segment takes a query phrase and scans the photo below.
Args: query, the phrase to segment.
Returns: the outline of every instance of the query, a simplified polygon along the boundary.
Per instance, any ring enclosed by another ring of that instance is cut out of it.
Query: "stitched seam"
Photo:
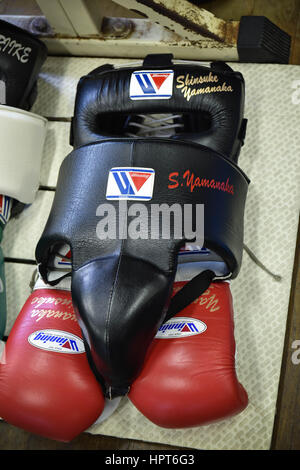
[[[110,345],[109,326],[111,317],[110,312],[111,314],[111,306],[113,298],[115,286],[118,279],[119,269],[120,271],[120,266],[122,258],[122,253],[124,246],[125,240],[126,239],[122,238],[119,258],[116,270],[115,277],[111,290],[110,295],[108,307],[108,312],[106,321],[105,332],[105,340],[106,348],[105,346],[106,354],[106,358],[109,363],[110,361]],[[133,152],[134,142],[132,142],[131,146],[130,161],[130,165],[134,164],[133,163]],[[124,229],[124,226],[121,228]],[[125,225],[125,221],[124,219],[124,223]]]

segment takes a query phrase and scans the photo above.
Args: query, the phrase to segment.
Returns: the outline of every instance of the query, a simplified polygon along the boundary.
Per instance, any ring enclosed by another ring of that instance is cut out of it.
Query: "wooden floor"
[[[300,339],[300,231],[299,229],[292,285],[284,351],[276,415],[271,449],[284,450],[300,450],[300,366],[292,363],[291,356],[294,351],[292,347],[293,341]],[[290,60],[290,64],[300,64],[300,0],[243,0],[232,0],[224,1],[214,0],[202,3],[203,7],[213,12],[218,16],[225,19],[239,19],[241,15],[264,15],[292,36],[292,44]],[[0,450],[126,450],[140,450],[145,449],[158,450],[180,449],[165,445],[87,434],[82,434],[70,443],[60,443],[36,436],[14,427],[4,422],[0,422]]]
[[[300,450],[300,364],[294,364],[291,359],[294,350],[291,346],[295,340],[300,340],[300,225],[299,225],[297,241],[297,247],[295,259],[292,285],[290,297],[290,301],[282,366],[277,405],[277,413],[274,426],[272,444],[270,448],[280,450]]]

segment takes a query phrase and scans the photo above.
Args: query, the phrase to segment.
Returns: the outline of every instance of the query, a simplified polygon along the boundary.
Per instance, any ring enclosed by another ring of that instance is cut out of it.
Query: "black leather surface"
[[[151,342],[163,320],[173,281],[173,273],[161,272],[154,263],[144,261],[118,252],[110,257],[101,257],[84,265],[72,273],[72,296],[75,309],[78,316],[88,344],[88,355],[95,367],[97,376],[100,382],[105,379],[105,389],[108,396],[112,396],[117,392],[127,393],[130,385],[142,366],[147,347]]]
[[[78,84],[72,128],[72,145],[76,147],[113,136],[118,137],[124,136],[131,118],[137,114],[174,113],[184,114],[181,122],[185,125],[173,138],[205,145],[237,162],[243,139],[241,134],[243,118],[245,85],[243,77],[239,72],[235,72],[225,64],[217,62],[211,64],[210,68],[192,64],[176,64],[171,66],[166,62],[166,69],[174,71],[173,95],[170,99],[162,100],[129,100],[129,88],[132,71],[145,70],[144,66],[123,68],[116,70],[111,66],[100,67],[81,79]],[[176,88],[187,80],[210,76],[214,77],[218,77],[218,82],[207,82],[188,86],[191,92],[202,88],[225,84],[231,87],[232,92],[206,93],[193,96],[188,100],[182,92],[184,87]],[[161,70],[163,66],[146,67],[152,70]],[[176,81],[181,76],[180,82]]]
[[[44,43],[29,33],[7,22],[0,20],[0,78],[6,85],[5,101],[0,103],[19,108],[29,110],[35,100],[37,91],[36,86],[37,77],[44,62],[47,56],[47,49]]]
[[[205,205],[205,246],[215,250],[227,263],[233,277],[237,275],[241,263],[242,251],[244,206],[249,181],[233,162],[203,146],[169,139],[114,139],[80,147],[72,152],[64,161],[61,167],[55,196],[50,216],[36,250],[37,262],[46,268],[50,249],[58,242],[68,243],[71,248],[73,264],[72,283],[72,297],[89,350],[91,360],[113,395],[113,390],[127,390],[140,368],[149,345],[164,317],[177,267],[177,253],[185,238],[161,239],[125,239],[99,240],[96,230],[99,219],[96,215],[99,204],[108,202],[105,197],[109,170],[113,167],[123,166],[151,168],[155,170],[154,193],[149,205],[167,203],[170,207],[173,203]],[[186,183],[170,190],[170,173],[178,172],[179,178],[188,170],[209,180],[229,181],[234,189],[233,194],[207,187],[194,188],[193,193]],[[115,208],[118,217],[118,201],[109,201]],[[128,209],[137,201],[127,201]],[[149,210],[148,226],[150,235],[151,223]]]

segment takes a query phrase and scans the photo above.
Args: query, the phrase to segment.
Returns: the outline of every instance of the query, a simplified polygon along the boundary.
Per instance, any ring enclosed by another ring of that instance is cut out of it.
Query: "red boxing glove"
[[[240,412],[247,406],[248,400],[247,394],[242,385],[238,382],[235,370],[235,345],[232,300],[229,283],[225,282],[211,283],[209,288],[195,301],[170,320],[161,326],[148,352],[142,371],[131,387],[129,398],[139,411],[151,421],[157,425],[168,428],[182,428],[203,425],[229,417]],[[174,294],[186,283],[177,281],[174,285]]]
[[[42,288],[33,291],[19,315],[10,333],[0,360],[0,416],[9,423],[30,432],[52,439],[68,442],[92,425],[102,413],[104,406],[104,400],[101,388],[88,365],[80,328],[76,320],[69,291],[52,288]]]

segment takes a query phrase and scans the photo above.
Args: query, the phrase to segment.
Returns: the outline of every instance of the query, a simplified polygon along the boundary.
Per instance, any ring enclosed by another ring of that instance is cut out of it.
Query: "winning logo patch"
[[[157,339],[162,339],[181,338],[189,336],[196,335],[203,333],[207,328],[205,323],[197,319],[186,317],[176,317],[169,320],[162,325],[159,329],[155,337]]]
[[[0,195],[0,222],[3,222],[1,223],[6,224],[10,217],[11,209],[12,205],[12,201],[10,197],[2,195]]]
[[[156,99],[168,99],[172,97],[173,83],[174,71],[167,70],[169,71],[139,71],[133,72],[131,76],[130,87],[130,98],[133,100]]]
[[[155,174],[155,170],[148,168],[132,168],[121,167],[117,168],[112,168],[109,173],[106,195],[106,199],[115,200],[119,199],[130,200],[148,200],[152,199]]]
[[[79,354],[85,352],[84,344],[82,340],[74,334],[59,330],[46,329],[33,332],[28,338],[28,341],[32,346],[49,351],[68,354]]]
[[[65,246],[60,247],[59,251],[59,255],[56,256],[54,260],[54,267],[66,267],[70,268],[72,266],[71,257],[71,251],[68,245],[63,245]]]

